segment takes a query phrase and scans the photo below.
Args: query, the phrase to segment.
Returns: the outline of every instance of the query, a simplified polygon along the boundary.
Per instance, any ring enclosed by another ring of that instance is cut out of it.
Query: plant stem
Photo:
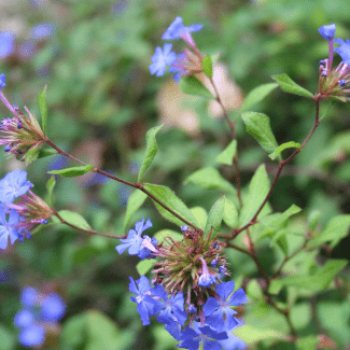
[[[203,230],[196,226],[171,209],[160,200],[146,190],[141,183],[131,183],[109,173],[95,167],[91,171],[98,173],[102,175],[110,178],[116,181],[137,189],[141,190],[143,192],[154,201],[156,202],[169,212],[185,223],[199,232]],[[89,165],[72,155],[66,152],[61,149],[45,136],[43,141],[58,152],[58,154],[62,155],[84,166]]]
[[[299,153],[300,153],[302,149],[307,143],[315,131],[317,127],[320,123],[319,114],[319,106],[320,96],[316,95],[314,98],[316,106],[315,121],[314,125],[305,139],[301,145],[301,148],[296,149],[288,158],[280,162],[278,166],[278,170],[276,174],[273,182],[268,193],[265,198],[263,202],[249,223],[240,228],[233,231],[230,236],[234,238],[241,232],[245,230],[249,227],[253,225],[257,222],[257,218],[260,213],[272,194],[277,182],[284,167],[287,164]],[[220,235],[217,237],[227,237],[227,235]]]
[[[216,98],[216,100],[220,105],[223,111],[224,117],[226,120],[230,128],[231,138],[232,140],[236,140],[235,129],[235,124],[229,119],[227,111],[222,101],[215,83],[214,82],[212,78],[209,78],[210,82],[212,85],[215,92]],[[240,173],[238,161],[238,156],[237,149],[234,157],[233,160],[235,170],[237,189],[237,196],[241,205],[242,205],[241,192],[241,186]]]

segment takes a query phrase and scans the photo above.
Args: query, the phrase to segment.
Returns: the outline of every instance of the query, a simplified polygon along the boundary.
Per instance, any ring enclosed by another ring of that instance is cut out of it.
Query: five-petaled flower
[[[161,47],[157,47],[154,54],[152,58],[152,63],[149,67],[150,71],[153,76],[154,73],[157,77],[165,75],[164,74],[167,66],[171,66],[171,65],[176,59],[176,53],[172,51],[171,52],[172,46],[173,45],[169,43],[165,43],[163,49]]]

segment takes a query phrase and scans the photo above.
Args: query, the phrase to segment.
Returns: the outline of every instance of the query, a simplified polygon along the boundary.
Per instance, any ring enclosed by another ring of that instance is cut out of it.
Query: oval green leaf
[[[68,168],[60,170],[53,170],[48,172],[48,174],[56,174],[67,178],[79,176],[83,175],[87,173],[93,169],[95,167],[92,165],[88,165],[86,166],[76,167]]]
[[[213,234],[217,233],[220,229],[223,218],[225,206],[225,197],[222,197],[215,202],[210,211],[208,217],[204,232],[204,236],[207,236],[212,228],[213,228],[212,233]]]
[[[274,152],[277,148],[278,144],[272,131],[270,125],[270,120],[268,116],[262,113],[252,112],[246,112],[242,114],[242,118],[246,126],[246,129],[249,134],[255,138],[264,150],[270,153]]]
[[[39,108],[41,114],[42,122],[42,129],[44,134],[46,134],[47,118],[48,111],[47,104],[46,92],[47,90],[47,85],[45,85],[44,89],[40,92],[37,98],[37,100]]]
[[[210,99],[216,99],[213,95],[198,79],[193,76],[185,76],[181,78],[179,85],[181,91],[185,94],[199,96],[204,97]]]
[[[216,162],[224,164],[231,165],[233,164],[233,160],[236,154],[237,145],[237,141],[236,140],[232,140],[229,145],[225,148],[225,150],[220,153],[216,158]]]
[[[297,143],[293,141],[289,141],[289,142],[284,143],[277,147],[277,148],[273,153],[269,154],[270,159],[275,160],[285,149],[294,148],[301,149],[301,147],[300,143]]]
[[[206,189],[212,189],[231,193],[236,194],[236,190],[234,186],[229,182],[222,177],[217,169],[209,167],[208,168],[204,168],[197,171],[192,174],[185,180],[185,184],[189,182],[194,183],[199,186]]]
[[[138,182],[140,182],[142,177],[147,170],[151,164],[157,152],[158,148],[155,136],[159,130],[163,127],[163,125],[159,125],[161,126],[154,127],[147,132],[146,135],[146,149],[145,154],[139,173],[138,178]]]
[[[125,232],[126,228],[130,221],[134,213],[141,207],[145,200],[146,200],[147,196],[146,194],[139,190],[135,190],[130,196],[128,199],[127,204],[125,217],[124,222],[124,230]]]
[[[147,183],[143,186],[149,192],[156,198],[166,205],[170,209],[180,216],[188,221],[194,225],[198,227],[198,223],[194,216],[181,199],[177,197],[175,193],[169,188],[165,186],[160,185],[156,185]],[[155,201],[153,201],[162,216],[166,219],[180,226],[184,225],[186,223],[165,209]]]
[[[210,78],[212,78],[213,72],[212,61],[210,56],[208,55],[207,55],[203,58],[202,63],[202,68],[205,74]]]
[[[301,96],[308,98],[313,98],[313,94],[304,88],[295,83],[288,75],[284,73],[285,74],[271,76],[279,85],[282,90],[288,93],[289,93]]]

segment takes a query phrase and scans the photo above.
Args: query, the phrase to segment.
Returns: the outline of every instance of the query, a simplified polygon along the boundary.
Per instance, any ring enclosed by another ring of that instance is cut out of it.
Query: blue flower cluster
[[[166,43],[163,48],[157,47],[152,58],[152,63],[149,67],[152,75],[154,74],[158,77],[164,75],[168,66],[170,73],[175,73],[174,78],[176,82],[180,81],[181,77],[189,72],[186,66],[187,57],[183,52],[178,55],[172,51],[172,44]],[[176,17],[173,23],[168,28],[162,36],[162,40],[173,40],[182,39],[192,48],[197,49],[190,33],[201,30],[203,26],[202,24],[192,25],[187,27],[183,25],[183,21],[181,17]]]
[[[248,301],[242,288],[234,292],[235,285],[233,281],[220,283],[216,287],[217,297],[209,297],[203,307],[203,312],[198,319],[193,320],[192,314],[197,310],[192,306],[186,311],[184,307],[184,297],[182,291],[169,297],[162,285],[157,284],[152,288],[149,281],[144,275],[136,281],[130,276],[129,290],[137,296],[130,299],[137,304],[137,311],[139,312],[143,325],[150,325],[150,317],[157,315],[157,321],[165,324],[165,328],[176,340],[181,341],[178,345],[179,347],[191,350],[198,350],[200,342],[204,344],[204,350],[224,350],[245,349],[246,345],[243,341],[232,334],[233,329],[243,324],[234,316],[238,313],[230,307],[236,306],[240,306]]]
[[[197,273],[195,267],[192,271],[194,278],[183,290],[174,287],[179,285],[187,279],[176,266],[181,266],[181,255],[178,256],[179,261],[170,264],[177,270],[178,281],[173,280],[173,287],[165,289],[160,278],[153,278],[153,288],[146,276],[141,276],[139,280],[130,279],[129,289],[134,295],[130,299],[137,304],[137,310],[140,315],[143,325],[150,325],[150,317],[157,316],[157,322],[165,324],[165,329],[179,342],[178,347],[194,350],[198,350],[200,344],[204,343],[204,350],[226,350],[245,349],[246,345],[243,341],[232,334],[233,329],[243,324],[236,318],[237,312],[232,307],[242,305],[248,301],[242,287],[234,292],[235,286],[234,281],[220,282],[226,272],[225,263],[217,253],[220,248],[216,240],[212,247],[215,257],[211,262],[212,268],[209,270],[206,260],[202,257],[197,258],[202,266]],[[141,221],[136,223],[135,228],[130,230],[126,239],[121,239],[122,244],[115,247],[120,254],[127,250],[130,255],[138,255],[141,259],[148,258],[161,258],[160,267],[155,273],[166,272],[169,261],[171,251],[180,252],[182,248],[188,252],[192,249],[181,246],[181,243],[171,248],[164,247],[153,238],[146,236],[142,238],[142,232],[153,226],[149,218],[146,222],[143,217]],[[192,234],[188,226],[182,226],[181,229],[184,235]],[[217,272],[213,272],[218,263],[222,264]],[[190,302],[192,293],[197,295],[192,297],[194,304]],[[169,276],[165,280],[165,282],[173,279]]]
[[[27,173],[23,170],[14,170],[6,175],[3,179],[0,180],[0,249],[6,249],[7,247],[9,238],[12,245],[18,239],[23,242],[25,234],[29,239],[30,235],[23,227],[17,227],[21,219],[22,219],[18,213],[13,209],[8,210],[8,204],[12,204],[15,198],[25,194],[33,185],[27,179]],[[6,217],[8,213],[8,220]]]
[[[20,332],[18,337],[21,344],[26,347],[36,347],[42,345],[45,339],[46,326],[58,323],[66,312],[66,305],[62,298],[56,293],[50,293],[46,295],[41,295],[37,289],[30,287],[26,287],[22,290],[21,297],[21,303],[24,308],[17,312],[14,318],[14,323],[17,328],[19,328]]]
[[[23,58],[31,56],[34,52],[35,48],[35,42],[40,41],[47,39],[55,33],[56,29],[55,24],[51,23],[42,23],[37,25],[32,28],[30,34],[30,38],[22,43],[19,48],[19,53]],[[10,31],[0,31],[0,59],[5,59],[10,56],[15,52],[15,42],[16,36],[14,32]]]

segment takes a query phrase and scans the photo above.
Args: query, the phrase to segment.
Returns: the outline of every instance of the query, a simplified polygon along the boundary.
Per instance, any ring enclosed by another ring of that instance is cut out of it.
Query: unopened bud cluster
[[[350,42],[348,38],[346,42],[342,39],[334,39],[336,28],[335,24],[322,26],[319,30],[320,34],[328,41],[329,51],[329,57],[319,62],[320,67],[319,70],[319,92],[322,98],[326,98],[331,97],[346,103],[350,98]],[[334,52],[338,53],[342,57],[342,62],[335,68],[332,67],[333,63],[333,56]],[[334,49],[334,43],[341,45]]]
[[[3,93],[2,88],[6,86],[5,81],[5,75],[0,73],[0,99],[7,108],[12,114],[13,118],[7,117],[0,122],[0,145],[5,146],[4,151],[9,154],[13,154],[18,160],[25,160],[25,154],[29,151],[38,148],[43,143],[44,135],[42,130],[37,120],[25,106],[26,115],[16,106],[11,105]]]

